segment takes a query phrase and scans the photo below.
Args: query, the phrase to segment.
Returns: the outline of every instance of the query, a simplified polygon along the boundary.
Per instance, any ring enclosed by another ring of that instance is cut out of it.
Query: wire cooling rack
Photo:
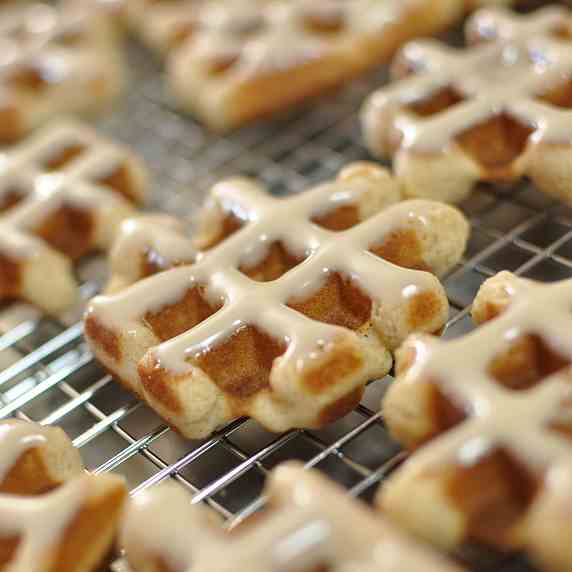
[[[39,316],[34,310],[21,305],[0,308],[0,417],[14,416],[64,428],[80,450],[88,468],[98,473],[111,471],[124,475],[134,493],[173,477],[233,523],[257,509],[265,475],[282,460],[297,459],[319,469],[366,501],[404,457],[388,434],[379,413],[379,403],[390,378],[369,384],[362,404],[347,417],[320,431],[293,431],[280,435],[270,434],[251,420],[236,420],[211,438],[194,442],[184,440],[166,426],[156,414],[124,390],[95,363],[82,338],[81,307],[58,321]],[[154,175],[154,206],[178,214],[190,214],[196,209],[210,184],[224,176],[241,173],[259,178],[277,195],[296,192],[332,176],[349,161],[369,158],[360,138],[356,112],[365,95],[385,79],[381,71],[310,107],[280,120],[251,127],[225,137],[209,135],[195,122],[174,112],[164,94],[158,63],[134,44],[129,49],[131,86],[118,110],[98,123],[101,130],[133,146],[147,161]],[[503,268],[529,277],[549,281],[572,277],[572,210],[545,198],[526,183],[514,188],[479,187],[461,207],[472,222],[472,237],[463,262],[446,277],[445,282],[452,308],[446,336],[455,337],[472,329],[468,308],[481,282]],[[462,556],[475,571],[520,572],[533,570],[518,558],[471,550]],[[84,261],[78,270],[85,299],[94,294],[106,278],[102,261],[96,258]]]

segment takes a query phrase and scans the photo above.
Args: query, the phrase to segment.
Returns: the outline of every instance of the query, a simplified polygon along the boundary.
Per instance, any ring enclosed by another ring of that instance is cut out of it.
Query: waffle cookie
[[[378,501],[392,518],[419,535],[449,550],[465,542],[488,543],[504,549],[526,549],[545,571],[562,572],[572,569],[572,551],[568,540],[572,534],[572,448],[571,435],[572,371],[570,367],[572,352],[569,333],[571,324],[572,280],[544,285],[503,272],[485,282],[474,303],[473,315],[477,323],[489,322],[464,337],[446,342],[426,336],[412,336],[397,353],[398,379],[387,394],[383,408],[390,431],[409,449],[421,448],[398,470],[381,490]]]
[[[568,202],[572,201],[572,175],[568,167],[568,156],[572,150],[572,84],[569,79],[572,73],[572,15],[567,9],[551,6],[525,16],[500,9],[480,10],[467,22],[466,35],[468,42],[476,45],[460,51],[429,41],[411,43],[404,48],[394,65],[395,77],[403,79],[379,90],[367,100],[362,113],[363,130],[368,147],[377,156],[393,156],[396,174],[404,181],[406,196],[432,198],[453,202],[463,201],[477,181],[514,181],[524,176],[529,177],[541,191]]]
[[[197,116],[213,129],[226,130],[284,109],[309,97],[318,95],[385,61],[398,46],[410,38],[444,29],[458,18],[462,12],[460,0],[345,0],[320,0],[313,2],[302,0],[235,0],[229,2],[186,0],[165,1],[135,0],[128,5],[132,23],[146,43],[167,57],[167,74],[170,87],[179,105]]]
[[[59,9],[40,3],[5,9],[0,16],[0,94],[0,144],[12,142],[20,138],[34,128],[55,116],[64,113],[86,113],[98,111],[109,104],[120,92],[125,72],[121,61],[120,52],[104,19],[84,11]]]
[[[224,531],[211,510],[203,506],[191,505],[190,497],[179,485],[167,484],[145,492],[131,500],[126,513],[120,536],[133,572],[185,572],[191,568],[197,572],[219,572],[241,570],[252,572],[265,572],[269,570],[312,570],[376,572],[408,571],[413,572],[460,572],[459,568],[413,542],[359,502],[350,498],[343,490],[315,471],[307,471],[296,463],[287,463],[274,470],[266,485],[267,509],[228,534]],[[149,522],[156,522],[161,534],[155,533]]]
[[[92,572],[105,562],[112,545],[126,493],[126,489],[122,479],[113,475],[91,476],[84,474],[78,452],[60,429],[42,427],[35,424],[12,420],[0,422],[0,445],[2,452],[0,463],[0,569],[12,572]]]
[[[97,297],[91,302],[86,315],[85,335],[96,356],[119,381],[140,396],[184,436],[202,438],[223,424],[244,414],[254,418],[271,430],[280,431],[293,427],[319,427],[340,417],[358,405],[366,382],[386,374],[391,366],[391,352],[411,331],[439,331],[447,319],[448,301],[437,278],[425,270],[442,273],[455,264],[463,252],[468,230],[464,217],[455,209],[430,201],[399,202],[399,188],[385,170],[366,164],[355,164],[342,172],[337,180],[286,200],[274,199],[252,180],[232,179],[216,185],[200,217],[203,225],[192,243],[164,218],[154,232],[138,229],[134,223],[114,250],[113,284],[127,284],[140,277],[160,272],[110,296]]]
[[[56,314],[73,305],[77,296],[77,286],[73,273],[72,262],[88,252],[109,247],[122,220],[133,213],[133,204],[141,202],[146,188],[146,175],[142,166],[128,149],[100,138],[90,129],[79,124],[67,122],[46,127],[26,141],[0,155],[0,301],[23,299],[36,305],[47,313]]]

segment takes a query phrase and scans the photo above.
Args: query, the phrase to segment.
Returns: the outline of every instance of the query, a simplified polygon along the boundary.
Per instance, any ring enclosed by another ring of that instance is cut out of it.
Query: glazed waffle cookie
[[[410,338],[399,351],[397,357],[398,381],[391,387],[384,404],[385,418],[394,435],[411,450],[430,441],[405,463],[381,490],[379,500],[385,511],[398,522],[422,536],[446,548],[453,548],[464,542],[484,542],[506,549],[526,549],[547,571],[562,572],[572,569],[572,552],[569,541],[572,530],[570,515],[572,509],[571,372],[572,347],[569,334],[571,321],[572,285],[571,280],[550,284],[541,284],[503,272],[483,284],[474,304],[473,315],[478,323],[491,321],[465,337],[447,342],[421,336]]]
[[[125,72],[118,47],[110,35],[110,31],[103,18],[82,11],[58,9],[42,4],[31,4],[3,9],[0,19],[0,144],[14,141],[52,117],[64,113],[84,113],[97,111],[106,106],[116,97],[121,89]]]
[[[91,129],[76,123],[62,122],[45,128],[28,140],[0,155],[0,300],[23,299],[36,305],[44,311],[53,314],[59,313],[73,305],[77,297],[77,286],[73,273],[72,262],[88,252],[109,247],[122,220],[134,212],[133,204],[141,202],[146,188],[146,175],[142,166],[128,149],[100,138]]]
[[[167,2],[137,0],[129,4],[132,22],[146,43],[160,52],[168,55],[167,74],[170,87],[180,106],[194,113],[211,128],[225,130],[278,111],[309,97],[341,84],[368,69],[385,61],[400,44],[413,37],[442,30],[455,21],[462,11],[459,0],[345,0],[319,0],[313,3],[302,0],[234,0],[230,2],[186,0]]]
[[[399,187],[383,168],[357,163],[342,172],[337,180],[286,200],[274,199],[250,179],[234,179],[216,185],[200,217],[203,224],[194,243],[163,222],[152,232],[129,227],[114,252],[113,272],[118,275],[111,284],[127,284],[142,276],[172,267],[113,295],[92,299],[86,316],[85,335],[96,356],[125,386],[137,393],[182,434],[193,439],[203,437],[230,420],[248,414],[271,430],[280,431],[293,427],[317,427],[337,419],[359,404],[366,382],[386,374],[391,365],[391,352],[411,331],[439,331],[447,319],[448,302],[437,277],[420,269],[442,273],[452,267],[462,255],[468,230],[464,217],[451,207],[428,201],[399,202]]]
[[[83,473],[78,452],[60,429],[42,427],[34,424],[13,420],[0,422],[0,445],[2,452],[0,463],[0,569],[12,572],[60,572],[64,570],[71,572],[91,572],[105,562],[112,545],[126,493],[126,489],[122,479],[113,475],[91,476]]]
[[[571,150],[572,127],[572,85],[569,79],[572,72],[572,18],[569,10],[552,6],[524,16],[500,9],[479,11],[467,22],[466,39],[475,46],[462,50],[452,49],[431,41],[415,42],[406,46],[394,65],[395,77],[404,79],[381,89],[367,100],[362,113],[363,130],[369,149],[378,156],[393,156],[396,173],[403,181],[407,195],[457,202],[465,198],[477,181],[513,181],[523,176],[529,176],[541,191],[566,201],[572,201],[572,183],[567,158]]]
[[[307,471],[295,462],[278,467],[270,476],[266,487],[267,509],[229,533],[225,532],[213,513],[204,506],[191,505],[189,496],[178,484],[161,485],[134,498],[127,509],[120,536],[134,572],[183,572],[191,568],[197,572],[219,572],[241,570],[264,572],[271,570],[312,570],[376,572],[408,571],[413,572],[460,572],[459,568],[412,541],[359,502],[349,498],[345,492],[315,471]],[[161,534],[155,534],[156,529],[148,526],[148,522],[156,522]]]

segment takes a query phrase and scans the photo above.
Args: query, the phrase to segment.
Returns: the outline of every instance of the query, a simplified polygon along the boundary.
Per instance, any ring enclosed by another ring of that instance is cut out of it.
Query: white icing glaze
[[[0,481],[1,483],[18,460],[25,452],[46,443],[48,439],[46,435],[48,430],[36,424],[15,420],[0,421],[0,449],[2,453],[0,457]]]
[[[0,535],[6,538],[15,537],[21,538],[14,560],[5,569],[10,572],[28,572],[38,569],[39,564],[44,560],[49,552],[62,536],[74,517],[81,508],[88,492],[88,477],[74,479],[75,480],[61,487],[54,492],[38,497],[30,497],[24,498],[7,495],[0,495]]]
[[[402,135],[401,146],[418,153],[444,151],[457,135],[502,112],[511,115],[536,131],[533,140],[570,144],[572,140],[572,113],[539,101],[537,97],[568,81],[572,75],[572,49],[569,42],[555,37],[559,26],[570,25],[571,17],[567,10],[549,6],[526,16],[513,14],[500,8],[480,11],[470,21],[467,28],[467,37],[485,43],[462,51],[443,46],[433,41],[415,42],[404,47],[401,61],[416,72],[413,76],[381,89],[370,100],[364,111],[364,127],[367,139],[373,142],[378,140],[377,132],[389,113],[392,117],[393,127]],[[424,100],[445,87],[452,88],[465,99],[453,107],[432,116],[423,118],[416,117],[407,110],[407,105]]]
[[[572,346],[570,342],[570,311],[572,307],[572,281],[568,280],[551,284],[542,284],[519,278],[514,287],[515,295],[508,309],[498,317],[464,337],[445,342],[436,339],[429,342],[418,340],[416,344],[418,358],[402,383],[429,378],[442,387],[444,394],[459,406],[470,412],[467,420],[430,443],[408,461],[408,465],[413,470],[453,461],[471,460],[482,451],[495,446],[505,447],[539,473],[563,460],[569,459],[571,451],[570,441],[549,428],[550,423],[556,421],[559,413],[569,416],[564,404],[572,399],[572,386],[566,374],[555,374],[531,390],[515,391],[500,386],[487,372],[492,359],[505,351],[517,336],[527,334],[538,334],[555,352],[572,361]]]
[[[205,507],[189,506],[190,498],[176,485],[165,485],[136,497],[127,511],[121,537],[128,555],[143,547],[147,554],[160,557],[175,570],[186,570],[190,565],[195,572],[242,570],[254,572],[309,570],[324,564],[337,572],[422,572],[452,572],[457,569],[404,537],[383,520],[316,473],[306,472],[302,467],[287,465],[278,468],[271,476],[267,491],[272,506],[262,520],[226,537]],[[148,527],[148,522],[158,522],[158,527]]]
[[[142,34],[149,43],[163,52],[170,52],[168,72],[173,89],[183,102],[188,100],[214,124],[226,122],[223,117],[230,112],[228,108],[237,89],[255,79],[302,68],[318,60],[338,58],[338,74],[355,67],[359,70],[371,54],[358,51],[367,40],[384,44],[385,29],[401,21],[408,30],[407,15],[423,6],[424,0],[321,0],[315,3],[304,0],[233,0],[233,2],[205,2],[197,6],[192,2],[175,2],[168,6],[149,7],[145,1],[140,2]],[[341,14],[341,27],[331,32],[316,32],[307,22],[313,19],[328,22],[332,22],[333,14]],[[187,39],[170,51],[172,34],[179,29],[181,22],[188,22],[194,30]],[[218,73],[219,66],[225,71]]]
[[[191,245],[189,239],[185,235],[184,223],[179,219],[165,215],[148,215],[129,219],[122,223],[121,234],[113,249],[122,257],[130,255],[137,258],[148,249],[154,250],[160,259],[171,265],[182,262],[191,263],[196,259],[198,253]],[[124,264],[124,260],[118,259],[118,265]]]
[[[283,2],[267,2],[267,6],[258,7],[252,2],[248,2],[250,12],[262,18],[263,22],[260,33],[250,41],[241,42],[241,60],[234,73],[239,76],[250,77],[263,73],[295,67],[334,51],[351,38],[368,34],[380,33],[387,24],[392,22],[405,10],[410,8],[412,3],[389,0],[382,2],[373,2],[369,0],[352,0],[341,3],[334,0],[310,7],[302,0]],[[340,14],[343,28],[342,34],[322,35],[313,33],[306,28],[305,19],[312,16],[318,19],[328,20],[333,12]],[[226,40],[220,34],[209,38],[210,34],[205,34],[204,42],[223,46]]]
[[[163,368],[176,372],[186,371],[189,357],[195,356],[231,335],[243,324],[252,325],[289,344],[282,363],[306,356],[320,346],[324,346],[336,336],[346,334],[345,329],[310,319],[285,305],[291,300],[307,298],[320,287],[330,273],[338,272],[354,280],[367,295],[389,313],[414,294],[439,289],[438,280],[431,274],[398,267],[371,254],[368,250],[394,230],[407,228],[408,221],[424,222],[423,213],[428,201],[407,201],[396,205],[343,232],[328,231],[311,222],[311,218],[353,201],[368,188],[363,180],[350,180],[321,185],[315,189],[287,199],[275,199],[251,182],[240,179],[216,185],[213,195],[226,213],[233,213],[249,223],[211,250],[197,254],[197,264],[173,269],[142,281],[112,297],[99,296],[91,304],[103,323],[117,330],[129,329],[129,324],[139,323],[148,312],[155,312],[167,305],[177,301],[194,285],[206,286],[205,296],[213,303],[224,301],[224,305],[217,313],[190,330],[153,348],[155,357]],[[309,258],[273,282],[254,282],[237,269],[247,261],[253,265],[263,259],[269,246],[280,241],[290,253]]]
[[[65,204],[88,211],[95,217],[103,208],[122,212],[131,208],[128,201],[112,190],[97,185],[96,180],[108,174],[110,170],[120,162],[127,163],[129,159],[128,153],[118,146],[99,138],[92,130],[73,123],[63,123],[44,130],[31,140],[20,145],[0,156],[0,205],[6,196],[15,190],[23,195],[21,201],[15,206],[0,214],[0,251],[17,260],[38,256],[45,250],[46,244],[33,236],[33,231]],[[41,163],[53,156],[70,144],[81,144],[84,148],[82,153],[54,174],[46,174]]]
[[[149,19],[148,26],[160,28],[167,36],[176,25],[187,22],[196,27],[189,44],[189,49],[199,49],[201,56],[207,59],[228,53],[241,53],[243,65],[238,73],[248,75],[270,70],[287,68],[334,50],[355,37],[378,34],[389,24],[393,23],[406,11],[419,4],[419,0],[345,0],[324,0],[311,6],[304,0],[236,0],[231,3],[205,2],[198,5],[192,1],[181,1],[165,6],[152,7],[143,17]],[[341,34],[316,34],[307,25],[308,19],[326,23],[341,21]]]

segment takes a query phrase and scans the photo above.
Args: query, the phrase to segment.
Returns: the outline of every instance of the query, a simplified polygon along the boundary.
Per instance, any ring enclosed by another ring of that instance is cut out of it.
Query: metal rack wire
[[[69,433],[91,471],[100,472],[113,471],[124,475],[134,493],[172,476],[234,523],[258,508],[265,475],[282,460],[297,458],[323,471],[367,502],[381,482],[404,457],[386,431],[379,412],[379,402],[390,378],[370,384],[359,408],[335,424],[318,431],[292,431],[278,436],[267,432],[251,420],[237,420],[210,438],[196,442],[186,441],[168,428],[155,413],[118,386],[94,361],[83,340],[78,308],[59,322],[41,316],[29,308],[9,306],[0,312],[0,417],[15,416],[47,424],[58,424]],[[263,180],[275,194],[293,193],[333,175],[348,161],[368,158],[358,132],[356,112],[365,95],[384,80],[382,71],[309,108],[283,119],[251,127],[225,137],[209,135],[199,125],[173,111],[165,97],[158,65],[143,50],[131,45],[131,88],[119,109],[99,123],[100,129],[133,146],[147,161],[155,176],[154,205],[183,215],[195,210],[209,184],[228,174],[248,174]],[[479,187],[461,207],[472,222],[473,234],[464,261],[444,279],[451,303],[451,314],[446,336],[457,336],[471,329],[468,307],[481,282],[500,269],[509,269],[540,280],[555,280],[572,276],[572,209],[550,201],[525,183],[516,188]],[[479,553],[465,555],[474,570],[508,572],[531,570],[520,558]],[[100,259],[84,261],[78,270],[85,299],[95,293],[105,276]]]

